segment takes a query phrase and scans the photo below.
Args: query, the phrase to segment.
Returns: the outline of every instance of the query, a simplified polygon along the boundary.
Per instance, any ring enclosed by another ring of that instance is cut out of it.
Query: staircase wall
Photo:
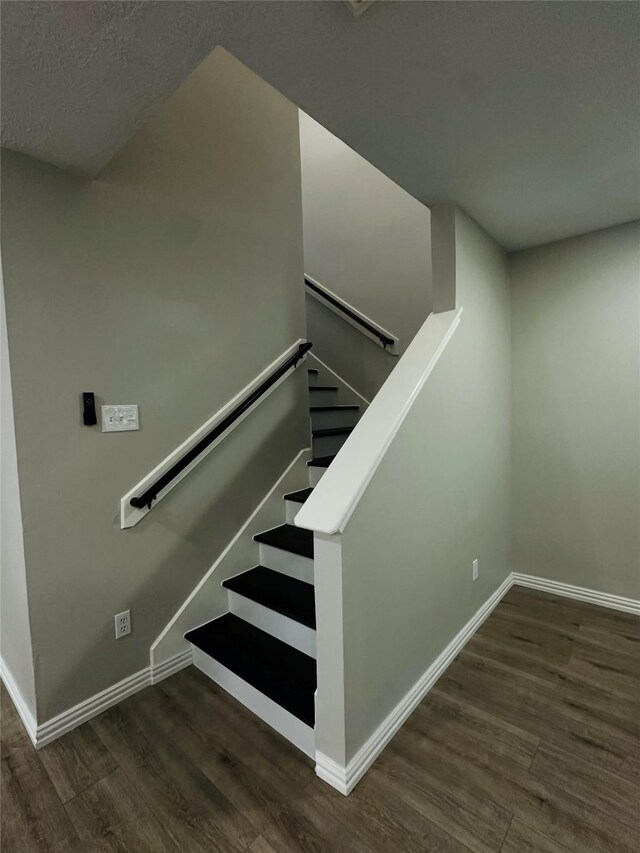
[[[308,402],[304,367],[287,380],[133,530],[121,531],[118,516],[119,498],[296,340],[305,337],[298,110],[221,49],[215,51],[167,102],[159,107],[95,181],[88,180],[11,152],[2,152],[2,246],[26,564],[39,721],[43,721],[148,665],[151,643],[298,451],[308,445]],[[93,389],[100,403],[139,403],[141,431],[109,435],[81,425],[79,394]],[[132,635],[115,641],[113,615],[131,608]]]
[[[300,112],[305,272],[399,338],[400,353],[404,352],[432,308],[430,213],[428,209],[309,116]],[[307,296],[308,335],[317,354],[368,399],[373,398],[398,361],[312,297]]]
[[[342,533],[316,548],[316,558],[318,622],[318,655],[330,656],[331,618],[340,618],[342,626],[333,674],[327,660],[319,669],[317,740],[319,750],[343,768],[405,697],[434,661],[508,575],[511,403],[509,287],[507,261],[504,251],[461,210],[454,210],[450,239],[455,241],[456,307],[463,307],[462,319],[436,366],[412,404]],[[334,551],[328,581],[320,561],[324,548]],[[361,432],[353,435],[354,446],[364,435],[367,418],[375,414],[372,406],[360,422]],[[472,581],[472,560],[479,559],[479,580]]]

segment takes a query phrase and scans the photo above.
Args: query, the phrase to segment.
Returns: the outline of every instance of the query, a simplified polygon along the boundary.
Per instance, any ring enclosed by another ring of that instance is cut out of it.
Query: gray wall
[[[0,310],[1,315],[0,334],[0,512],[0,649],[3,667],[8,671],[21,695],[28,710],[35,716],[35,687],[26,582],[26,571],[15,434],[13,405],[6,326],[4,291],[2,286]]]
[[[513,346],[513,570],[615,594],[640,598],[640,223],[632,223],[511,255]]]
[[[431,310],[430,212],[427,208],[399,187],[344,143],[301,111],[300,116],[305,272],[347,301],[377,323],[400,338],[400,352],[404,351]],[[308,297],[308,330],[317,354],[367,398],[372,398],[395,365],[397,360],[312,298]]]
[[[283,384],[133,530],[119,530],[119,498],[292,343],[305,334],[298,126],[297,109],[223,51],[217,49],[131,140],[95,182],[83,180],[23,156],[5,152],[2,164],[3,260],[39,720],[46,719],[148,665],[150,644],[300,448],[309,444],[304,369]],[[102,403],[139,403],[141,431],[108,435],[80,425],[79,393],[93,389]],[[114,640],[113,614],[131,608],[133,635]]]
[[[450,641],[509,574],[510,410],[511,406],[509,285],[506,255],[479,226],[458,209],[449,221],[455,229],[456,300],[464,308],[460,325],[396,435],[342,535],[342,556],[345,675],[346,761],[350,759]],[[472,582],[472,559],[479,558],[479,580]]]

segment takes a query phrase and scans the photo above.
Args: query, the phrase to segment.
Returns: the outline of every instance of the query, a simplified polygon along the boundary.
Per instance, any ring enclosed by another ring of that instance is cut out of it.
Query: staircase
[[[316,685],[313,532],[293,526],[293,521],[302,504],[306,501],[360,417],[360,406],[338,403],[338,386],[322,385],[320,371],[311,368],[308,372],[313,457],[308,463],[309,487],[284,495],[284,512],[286,523],[256,535],[259,565],[223,582],[228,594],[229,612],[185,634],[192,647],[194,664],[239,701],[311,757],[315,758],[315,695]]]

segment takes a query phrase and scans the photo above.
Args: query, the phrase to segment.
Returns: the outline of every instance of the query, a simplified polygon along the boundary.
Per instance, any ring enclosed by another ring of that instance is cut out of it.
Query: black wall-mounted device
[[[95,402],[95,396],[93,392],[82,392],[83,414],[83,424],[87,426],[92,426],[97,424],[97,420]]]

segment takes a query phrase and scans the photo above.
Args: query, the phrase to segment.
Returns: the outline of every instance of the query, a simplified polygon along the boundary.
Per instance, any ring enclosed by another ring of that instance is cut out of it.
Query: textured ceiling
[[[640,217],[640,4],[623,2],[377,2],[357,21],[342,2],[92,2],[19,2],[2,2],[2,99],[3,145],[61,166],[95,174],[115,153],[153,105],[167,96],[218,43],[236,56],[421,201],[456,200],[508,249],[534,245]]]

